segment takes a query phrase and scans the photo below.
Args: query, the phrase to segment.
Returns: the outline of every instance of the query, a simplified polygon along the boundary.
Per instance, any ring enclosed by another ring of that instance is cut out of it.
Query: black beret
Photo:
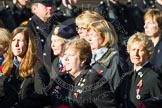
[[[69,39],[73,37],[77,36],[77,32],[75,28],[69,25],[65,25],[61,24],[59,25],[58,25],[54,28],[53,33],[53,34],[65,39]]]
[[[46,6],[52,6],[53,5],[53,1],[51,0],[33,0],[33,3],[40,3]]]

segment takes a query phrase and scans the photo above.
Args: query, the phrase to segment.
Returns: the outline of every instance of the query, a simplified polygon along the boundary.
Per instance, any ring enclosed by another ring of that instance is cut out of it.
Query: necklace
[[[142,81],[143,74],[144,73],[140,72],[138,74],[140,77],[141,78],[137,85],[136,93],[136,97],[139,101],[140,98],[141,100],[140,89],[143,85],[143,79]]]

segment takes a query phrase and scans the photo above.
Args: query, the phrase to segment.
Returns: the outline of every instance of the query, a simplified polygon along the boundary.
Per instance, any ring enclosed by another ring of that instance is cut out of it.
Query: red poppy
[[[2,72],[2,66],[0,66],[0,72]]]
[[[75,91],[74,95],[77,99],[78,96],[78,93],[76,92]]]
[[[60,105],[55,108],[69,108],[69,106],[67,105]]]
[[[146,108],[145,104],[141,102],[138,106],[137,108]]]
[[[98,74],[102,74],[103,70],[98,70],[97,72]]]
[[[143,83],[142,85],[142,81],[141,79],[137,85],[138,87],[142,87]]]
[[[64,66],[62,66],[60,70],[61,72],[65,72],[66,70]]]

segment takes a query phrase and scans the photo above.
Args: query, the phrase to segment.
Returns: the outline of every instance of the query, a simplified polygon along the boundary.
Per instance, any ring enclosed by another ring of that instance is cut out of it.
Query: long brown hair
[[[2,65],[2,69],[3,75],[10,75],[13,68],[13,63],[14,57],[11,47],[12,41],[15,36],[19,33],[23,33],[25,37],[25,39],[27,43],[27,49],[25,54],[20,64],[19,65],[19,75],[24,78],[34,74],[34,68],[33,70],[34,64],[35,64],[37,60],[37,56],[36,45],[34,39],[34,35],[33,33],[29,28],[25,27],[19,27],[15,29],[14,29],[12,33],[11,32],[11,37],[9,41],[9,47],[5,58]]]

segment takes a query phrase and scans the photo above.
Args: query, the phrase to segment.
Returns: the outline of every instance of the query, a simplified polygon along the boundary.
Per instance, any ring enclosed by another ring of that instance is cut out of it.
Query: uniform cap
[[[76,36],[77,34],[77,32],[75,28],[70,26],[71,25],[65,25],[59,24],[61,25],[58,25],[54,28],[53,33],[53,34],[65,39],[69,39]]]
[[[51,0],[33,0],[33,3],[40,3],[46,6],[50,6],[53,5],[53,1]]]

